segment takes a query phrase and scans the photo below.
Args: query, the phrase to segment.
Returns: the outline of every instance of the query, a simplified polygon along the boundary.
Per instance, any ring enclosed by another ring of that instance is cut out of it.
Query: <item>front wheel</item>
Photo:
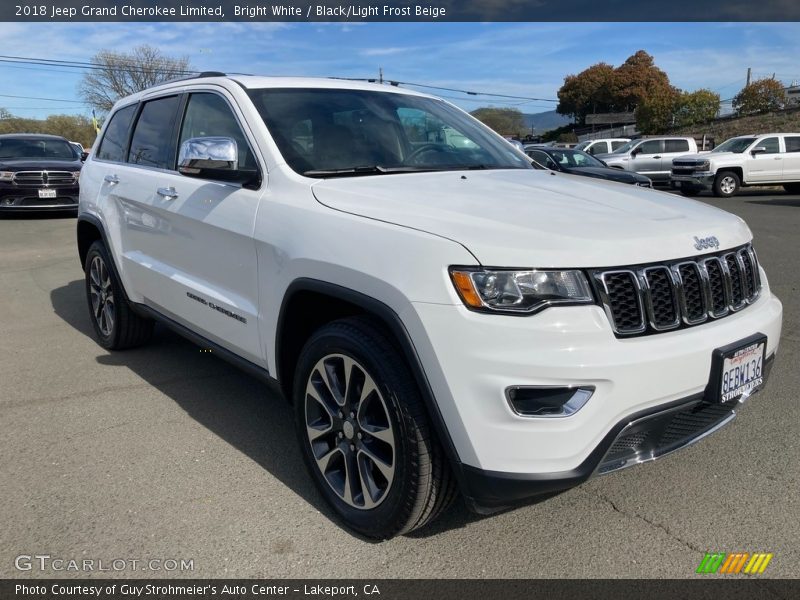
[[[741,181],[738,175],[732,171],[723,171],[716,176],[713,188],[715,196],[720,197],[734,197],[738,192],[741,185]]]
[[[298,435],[305,461],[321,494],[349,527],[370,538],[385,539],[422,527],[441,513],[454,497],[455,485],[443,452],[433,432],[417,386],[401,355],[379,326],[367,318],[348,318],[327,325],[315,333],[306,345],[298,362],[293,395]]]

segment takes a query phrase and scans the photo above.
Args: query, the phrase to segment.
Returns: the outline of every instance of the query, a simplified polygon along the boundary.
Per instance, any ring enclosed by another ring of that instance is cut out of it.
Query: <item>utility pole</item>
[[[379,83],[382,84],[383,84],[383,71],[382,67],[379,67]]]
[[[751,81],[751,67],[748,67],[747,70],[746,83],[746,87],[750,85]]]

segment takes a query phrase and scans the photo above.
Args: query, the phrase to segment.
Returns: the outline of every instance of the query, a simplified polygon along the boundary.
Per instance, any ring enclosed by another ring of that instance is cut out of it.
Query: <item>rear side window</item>
[[[606,142],[597,142],[589,147],[586,152],[593,155],[599,154],[603,154],[608,152]]]
[[[796,152],[800,152],[800,137],[790,137],[786,136],[785,139],[786,151],[787,153]]]
[[[642,143],[639,147],[641,154],[655,154],[661,152],[662,144],[661,140],[650,140]]]
[[[180,103],[180,96],[171,96],[149,101],[144,104],[134,130],[128,159],[128,163],[164,169],[174,169],[176,150],[176,140],[174,134],[174,129]]]
[[[125,152],[127,148],[128,134],[133,117],[136,109],[136,104],[122,108],[113,114],[98,149],[96,157],[102,160],[119,162],[123,162],[125,158]]]
[[[689,144],[688,140],[665,140],[665,153],[676,152],[689,152]]]

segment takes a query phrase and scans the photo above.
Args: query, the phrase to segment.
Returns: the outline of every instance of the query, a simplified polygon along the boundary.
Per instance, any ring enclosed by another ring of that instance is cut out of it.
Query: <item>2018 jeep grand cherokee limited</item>
[[[423,526],[443,510],[459,489],[473,510],[490,511],[528,497],[574,486],[592,476],[655,458],[691,443],[732,419],[740,402],[762,387],[778,346],[782,312],[751,247],[751,232],[740,218],[691,200],[635,187],[533,169],[524,156],[470,116],[440,99],[391,87],[334,80],[210,76],[165,84],[118,102],[82,172],[78,240],[92,322],[101,345],[117,350],[146,342],[155,318],[265,379],[276,380],[295,408],[298,439],[308,468],[322,495],[349,526],[368,536],[384,538]]]

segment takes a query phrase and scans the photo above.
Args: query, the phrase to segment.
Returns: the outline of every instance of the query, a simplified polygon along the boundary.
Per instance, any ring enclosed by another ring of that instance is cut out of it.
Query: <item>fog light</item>
[[[583,407],[592,395],[595,388],[591,386],[572,387],[568,386],[513,386],[506,389],[506,396],[510,406],[515,413],[521,416],[530,417],[553,418],[570,416]]]

